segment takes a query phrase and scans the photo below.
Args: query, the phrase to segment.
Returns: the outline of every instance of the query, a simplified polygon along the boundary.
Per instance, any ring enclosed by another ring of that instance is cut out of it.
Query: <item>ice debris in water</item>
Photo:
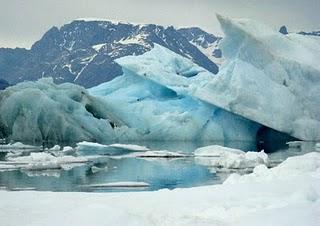
[[[240,169],[253,168],[256,166],[261,164],[268,165],[268,155],[264,151],[258,152],[254,152],[250,151],[246,152],[236,149],[221,146],[217,145],[210,145],[212,146],[207,146],[199,148],[194,151],[194,154],[196,158],[196,162],[203,165],[211,167],[219,168],[236,169]]]
[[[30,156],[9,157],[7,158],[7,162],[2,162],[3,166],[13,167],[17,169],[32,170],[39,170],[62,169],[70,169],[77,165],[78,164],[82,164],[88,162],[88,159],[84,157],[78,156],[80,157],[70,156],[59,156],[57,157],[49,153],[45,152],[40,152],[36,153],[34,152],[29,155]]]

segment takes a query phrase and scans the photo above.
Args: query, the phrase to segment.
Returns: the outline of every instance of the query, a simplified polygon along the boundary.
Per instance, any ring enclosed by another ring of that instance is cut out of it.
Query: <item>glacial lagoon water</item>
[[[0,170],[0,185],[1,189],[10,190],[28,190],[51,191],[65,191],[106,192],[139,191],[180,188],[216,184],[222,183],[231,173],[236,172],[241,174],[250,172],[250,170],[242,171],[236,169],[232,170],[214,169],[209,167],[198,159],[192,156],[180,158],[111,158],[107,156],[103,158],[81,164],[69,170],[23,170],[19,169],[13,170]],[[255,144],[247,142],[234,141],[228,143],[214,142],[204,143],[182,142],[140,142],[139,145],[143,145],[153,150],[161,150],[178,151],[185,154],[191,154],[195,149],[199,147],[213,144],[217,144],[244,150],[255,150]],[[269,154],[271,165],[277,165],[288,157],[302,154],[313,151],[316,151],[314,143],[300,143],[302,144],[291,148],[283,143],[275,146],[278,148]],[[147,183],[148,186],[131,187],[97,186],[117,182],[129,182]],[[4,162],[6,153],[0,153],[0,160]]]

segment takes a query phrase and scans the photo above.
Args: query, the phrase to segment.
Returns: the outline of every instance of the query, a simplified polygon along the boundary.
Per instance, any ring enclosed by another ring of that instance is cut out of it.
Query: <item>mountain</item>
[[[91,87],[110,80],[117,76],[122,74],[122,69],[114,60],[118,58],[130,55],[140,55],[153,48],[153,44],[156,43],[169,49],[182,56],[186,57],[214,74],[218,73],[218,68],[217,64],[221,56],[217,44],[221,38],[217,37],[204,31],[199,28],[189,28],[177,29],[171,26],[166,27],[153,24],[134,24],[93,19],[78,19],[59,28],[53,27],[45,33],[41,39],[33,44],[30,50],[18,48],[14,49],[0,48],[0,77],[13,84],[26,80],[36,80],[42,77],[52,77],[56,83],[71,82],[87,87]]]
[[[212,61],[216,63],[216,64],[220,64],[221,63],[222,53],[220,49],[219,50],[218,45],[222,38],[220,37],[215,36],[212,34],[208,33],[197,27],[193,27],[189,28],[182,28],[178,30],[183,36],[187,38],[189,42],[194,45]]]

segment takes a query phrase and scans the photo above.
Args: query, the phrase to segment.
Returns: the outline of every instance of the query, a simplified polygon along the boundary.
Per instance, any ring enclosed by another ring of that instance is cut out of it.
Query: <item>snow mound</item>
[[[236,149],[228,148],[217,145],[208,146],[199,148],[195,150],[194,154],[198,163],[211,167],[219,168],[236,169],[241,169],[252,168],[256,166],[261,164],[268,165],[268,155],[262,151],[260,152],[246,152]]]
[[[128,73],[130,72],[174,91],[179,95],[189,96],[236,114],[281,132],[286,133],[301,140],[320,140],[320,134],[320,88],[320,67],[317,61],[320,57],[320,50],[319,43],[315,45],[316,41],[307,37],[285,36],[259,23],[249,20],[234,20],[219,16],[217,16],[225,35],[220,47],[225,58],[225,62],[216,76],[199,67],[189,60],[182,57],[161,46],[157,45],[150,51],[140,56],[129,56],[115,60]]]
[[[109,122],[116,123],[116,118],[109,114],[106,102],[102,103],[99,99],[89,95],[87,91],[83,88],[74,84],[66,83],[59,85],[54,84],[52,79],[41,79],[35,82],[24,82],[8,88],[0,93],[0,135],[11,140],[20,141],[37,142],[48,141],[57,143],[62,142],[70,143],[83,140],[96,141],[103,141],[114,138],[113,130]]]
[[[288,159],[281,163],[276,167],[269,169],[264,165],[259,165],[255,167],[253,173],[245,175],[234,174],[230,175],[228,179],[223,183],[226,184],[251,183],[254,182],[274,181],[276,180],[283,179],[287,180],[289,178],[300,176],[308,173],[312,173],[312,176],[320,177],[320,154],[315,152],[311,152],[302,156],[298,156],[290,157]]]

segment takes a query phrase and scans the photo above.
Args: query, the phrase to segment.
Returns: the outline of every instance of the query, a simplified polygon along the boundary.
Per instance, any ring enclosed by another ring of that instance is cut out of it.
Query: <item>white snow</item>
[[[124,38],[118,41],[118,43],[125,45],[132,44],[141,44],[144,40],[145,38],[146,37],[141,34],[137,35],[136,35],[132,37]]]
[[[102,47],[106,45],[106,43],[102,43],[102,44],[93,45],[92,47],[95,51],[99,52]]]
[[[256,167],[252,174],[242,176],[234,175],[221,185],[215,185],[185,189],[163,190],[152,192],[100,193],[71,193],[22,191],[16,192],[0,191],[0,214],[1,224],[8,226],[15,225],[25,225],[40,226],[59,225],[135,225],[139,226],[150,225],[211,225],[258,225],[270,225],[274,226],[299,225],[318,226],[320,222],[319,216],[320,206],[320,153],[310,153],[305,155],[290,158],[278,166],[272,169],[268,169],[262,165]],[[45,209],[44,206],[51,206]]]
[[[208,146],[199,148],[195,150],[194,154],[196,158],[196,162],[203,165],[216,168],[239,169],[252,168],[256,166],[261,164],[268,165],[268,155],[263,152],[264,151],[258,152],[252,152],[250,151],[246,152],[236,149],[228,148],[217,145]]]

